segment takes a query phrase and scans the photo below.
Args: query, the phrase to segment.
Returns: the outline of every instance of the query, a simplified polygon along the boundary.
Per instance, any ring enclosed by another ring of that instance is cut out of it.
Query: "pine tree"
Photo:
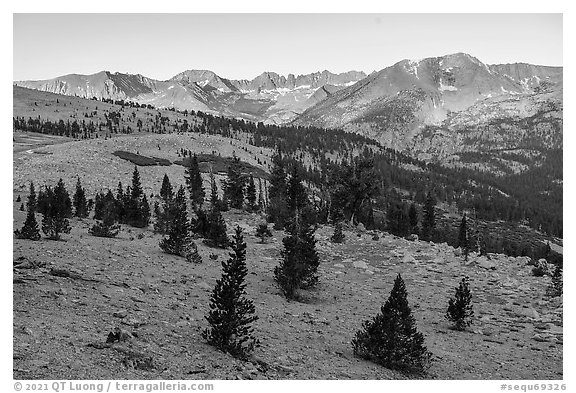
[[[54,189],[48,188],[46,190],[43,202],[46,204],[42,223],[42,231],[52,240],[60,240],[60,233],[69,233],[71,229],[69,223],[68,219],[71,209],[71,202],[62,180],[61,178],[57,185]]]
[[[289,235],[283,239],[283,244],[284,248],[281,253],[282,258],[279,265],[274,268],[274,277],[277,284],[286,298],[291,299],[296,299],[299,295],[299,290],[309,288],[315,285],[318,281],[317,270],[319,263],[319,257],[315,247],[316,241],[314,237],[314,233],[315,229],[309,220],[310,215],[308,211],[301,213],[297,211],[293,220],[288,227],[288,231]]]
[[[223,211],[227,211],[228,207],[226,201],[219,198],[218,186],[217,185],[214,173],[213,173],[212,168],[209,174],[210,179],[211,191],[210,198],[211,210],[216,209]]]
[[[459,230],[458,247],[460,247],[463,251],[465,259],[465,261],[468,261],[469,249],[468,227],[467,224],[466,214],[464,214],[462,218]]]
[[[20,211],[25,211],[24,203],[21,203],[20,207],[19,208]]]
[[[117,207],[116,208],[117,215],[118,217],[118,221],[122,223],[126,223],[126,196],[124,192],[123,186],[121,182],[119,182],[117,188],[116,199],[115,197]],[[95,219],[96,217],[96,211],[95,213]]]
[[[41,238],[39,230],[34,211],[32,210],[28,210],[27,215],[25,222],[23,226],[20,230],[15,230],[14,233],[17,239],[21,239],[38,240]]]
[[[148,226],[150,222],[151,214],[151,210],[146,195],[143,195],[139,206],[141,220],[138,226],[139,227],[143,228]]]
[[[123,201],[123,209],[125,212],[125,217],[124,222],[131,226],[141,228],[148,226],[151,214],[150,207],[141,185],[139,173],[137,167],[135,166],[132,179],[132,186],[128,188],[122,195]]]
[[[75,217],[84,218],[88,217],[88,209],[85,191],[81,184],[79,176],[77,179],[75,195],[73,197],[74,213]]]
[[[168,237],[161,240],[160,244],[160,248],[167,253],[177,255],[184,256],[186,249],[190,240],[189,225],[186,208],[186,197],[184,188],[180,186],[173,201],[170,205],[171,212],[168,233]]]
[[[173,195],[173,191],[172,186],[168,177],[165,173],[162,183],[160,193],[161,198],[165,201],[169,201],[172,199]]]
[[[388,229],[392,234],[403,237],[410,234],[410,223],[407,211],[405,205],[402,201],[395,199],[390,202],[387,213]]]
[[[105,211],[110,210],[114,213],[115,220],[119,220],[118,210],[117,208],[116,199],[113,194],[109,189],[106,195],[102,192],[96,194],[94,206],[94,219],[99,220],[103,220],[104,215]],[[108,203],[113,203],[113,210],[108,205],[107,207]]]
[[[120,230],[120,226],[117,222],[116,204],[114,199],[106,199],[102,208],[102,214],[101,212],[102,221],[98,221],[89,229],[89,233],[95,236],[100,237],[112,238],[117,236]],[[110,190],[108,193],[114,198]]]
[[[285,169],[285,165],[281,151],[278,151],[272,158],[273,167],[271,173],[269,182],[267,214],[269,222],[274,222],[274,229],[283,229],[285,226],[289,218],[289,211],[287,203],[287,177]]]
[[[259,188],[258,199],[258,210],[265,211],[266,209],[266,202],[262,186],[262,181],[259,177],[258,179]]]
[[[171,216],[173,212],[173,208],[174,195],[172,187],[168,177],[165,173],[160,191],[160,195],[162,200],[162,207],[160,207],[160,202],[155,200],[154,205],[154,215],[156,218],[154,225],[154,230],[159,233],[164,234],[168,233],[169,227],[171,220]]]
[[[29,194],[26,206],[28,211],[33,210],[31,211],[36,212],[37,208],[37,199],[35,189],[33,182],[30,182]]]
[[[345,236],[343,232],[343,227],[342,222],[337,222],[334,228],[334,232],[330,239],[333,243],[343,243],[345,239]]]
[[[206,238],[208,235],[209,230],[209,226],[208,217],[205,211],[201,209],[197,209],[195,213],[196,215],[196,219],[191,219],[191,228],[192,232],[198,236]]]
[[[201,207],[204,201],[205,193],[203,187],[202,179],[196,154],[194,154],[192,158],[187,160],[184,160],[186,164],[185,169],[185,177],[186,185],[188,189],[193,209]]]
[[[256,188],[253,176],[251,173],[249,179],[246,189],[246,194],[247,206],[249,211],[252,212],[256,211],[258,206],[256,200]]]
[[[454,298],[449,299],[449,305],[446,314],[447,319],[455,324],[454,326],[456,330],[463,330],[472,323],[472,319],[474,315],[473,308],[471,302],[472,296],[469,285],[469,277],[464,277],[456,289]]]
[[[408,214],[409,218],[410,225],[410,229],[411,233],[413,233],[417,231],[418,223],[418,212],[415,203],[411,203],[410,206]]]
[[[131,189],[127,189],[123,196],[124,202],[125,200],[124,206],[126,215],[125,219],[125,223],[132,226],[136,226],[141,221],[140,218],[139,203],[143,193],[140,181],[139,173],[137,167],[135,167],[133,172],[132,181],[132,185]]]
[[[228,168],[227,179],[224,190],[224,198],[229,204],[231,208],[242,209],[244,200],[244,190],[245,182],[239,169],[239,160],[237,157],[233,157],[233,162]]]
[[[248,272],[246,265],[246,244],[243,239],[242,230],[238,225],[233,236],[232,247],[228,261],[222,263],[222,277],[217,281],[211,296],[209,313],[205,318],[211,326],[202,332],[203,337],[211,345],[238,358],[246,358],[257,344],[258,340],[253,337],[254,330],[250,325],[259,318],[255,315],[255,308],[253,302],[245,297],[246,293],[246,286],[245,279]]]
[[[60,178],[54,190],[55,201],[58,205],[59,210],[61,211],[64,217],[68,218],[72,218],[72,202],[70,198],[69,194],[65,187],[64,181]]]
[[[305,188],[304,187],[298,166],[294,165],[292,168],[291,175],[287,183],[287,204],[288,208],[292,215],[297,211],[301,211],[308,204],[308,200]]]
[[[19,202],[21,202],[21,197],[19,194],[16,200],[17,204]]]
[[[415,321],[407,301],[407,294],[404,282],[399,274],[398,274],[389,298],[381,308],[381,312],[371,319],[364,322],[361,329],[356,334],[352,342],[354,355],[374,362],[392,369],[420,372],[425,371],[429,364],[431,358],[431,354],[424,345],[424,336],[417,331]]]
[[[552,281],[547,290],[547,295],[553,297],[563,296],[563,272],[562,265],[557,265],[554,272],[552,276]]]
[[[208,231],[204,243],[210,247],[227,248],[229,241],[226,231],[226,224],[224,218],[223,218],[219,209],[212,209],[209,214],[207,219],[208,225]]]
[[[432,236],[434,232],[435,226],[435,209],[436,201],[434,197],[431,192],[428,192],[424,206],[424,216],[422,226],[422,236],[424,240],[428,241],[432,240]]]
[[[257,228],[256,232],[256,236],[260,238],[261,242],[262,243],[266,243],[266,239],[272,237],[272,233],[268,227],[267,223],[261,223]]]
[[[53,191],[50,186],[46,186],[44,189],[40,189],[38,193],[37,202],[35,208],[37,212],[46,215],[49,207],[49,202],[48,197],[49,193],[52,193]]]

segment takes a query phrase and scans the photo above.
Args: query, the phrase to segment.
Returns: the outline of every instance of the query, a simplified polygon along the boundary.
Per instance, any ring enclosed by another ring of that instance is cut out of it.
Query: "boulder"
[[[496,270],[496,264],[493,262],[484,257],[480,257],[475,260],[478,266],[484,269],[489,270]]]
[[[369,266],[366,262],[362,261],[355,261],[354,260],[353,265],[355,268],[364,269],[368,269],[369,267]]]
[[[119,310],[114,312],[113,311],[113,316],[119,318],[125,318],[128,314],[127,310]]]

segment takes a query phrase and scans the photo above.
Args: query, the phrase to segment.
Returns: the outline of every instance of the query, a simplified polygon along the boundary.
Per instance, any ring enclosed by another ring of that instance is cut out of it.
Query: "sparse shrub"
[[[218,256],[219,257],[217,254],[211,253],[210,252],[209,257],[212,260],[218,260]]]
[[[469,285],[469,277],[464,277],[456,289],[454,298],[449,299],[449,305],[446,314],[446,319],[454,323],[455,330],[463,330],[472,323],[472,319],[474,315],[473,308],[471,302],[472,296]]]
[[[194,241],[190,240],[185,250],[184,255],[187,261],[193,263],[198,263],[196,264],[202,263],[202,258],[199,253],[198,250],[196,243]]]
[[[246,358],[258,342],[253,336],[253,329],[250,325],[258,319],[253,302],[245,297],[246,293],[245,289],[246,285],[245,278],[247,274],[246,260],[246,244],[243,239],[242,230],[238,225],[232,240],[232,251],[228,260],[222,263],[223,270],[221,278],[217,281],[211,296],[209,313],[205,318],[211,326],[202,332],[202,336],[211,345],[238,358]]]
[[[430,362],[431,354],[424,345],[424,336],[417,331],[414,318],[408,305],[406,288],[400,274],[398,274],[389,298],[381,308],[381,312],[371,319],[364,322],[361,329],[356,334],[352,342],[354,355],[374,362],[388,368],[406,371],[417,372],[425,371]]]
[[[260,223],[256,231],[256,236],[260,238],[261,242],[261,243],[265,243],[268,238],[272,237],[272,233],[268,227],[267,223]]]
[[[372,236],[372,240],[375,241],[381,240],[380,239],[380,238],[378,234],[376,233]]]
[[[561,265],[557,265],[553,275],[552,276],[552,281],[547,290],[547,295],[553,297],[557,297],[563,295],[563,270]]]
[[[536,261],[535,262],[534,267],[532,270],[532,274],[537,277],[541,277],[546,275],[549,274],[549,267],[547,261],[542,258]]]
[[[345,236],[343,232],[342,224],[343,223],[339,222],[335,224],[335,225],[333,234],[330,239],[332,243],[343,243],[345,239]]]

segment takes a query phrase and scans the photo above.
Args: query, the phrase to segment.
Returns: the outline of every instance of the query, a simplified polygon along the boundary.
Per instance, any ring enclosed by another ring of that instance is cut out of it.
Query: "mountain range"
[[[526,156],[537,150],[561,149],[563,113],[563,68],[518,63],[489,65],[464,52],[418,60],[404,60],[369,75],[356,71],[336,74],[326,71],[297,76],[290,74],[286,77],[273,72],[265,72],[251,80],[229,80],[207,70],[190,70],[182,72],[163,82],[142,76],[104,71],[91,75],[72,74],[41,81],[15,81],[18,86],[60,94],[92,98],[120,99],[162,107],[202,111],[269,123],[337,128],[371,137],[388,147],[407,152],[422,159],[440,160],[444,163],[458,161],[465,153],[516,151]]]
[[[427,156],[433,151],[436,158],[445,158],[462,151],[478,151],[478,142],[485,150],[530,147],[535,143],[544,148],[562,148],[562,68],[523,64],[487,65],[464,52],[440,57],[423,59],[418,61],[404,60],[368,76],[354,85],[338,91],[304,112],[295,120],[294,124],[338,128],[363,134],[378,140],[386,146]]]
[[[286,77],[273,72],[264,72],[252,80],[234,80],[223,78],[209,70],[186,70],[165,81],[155,80],[144,76],[105,71],[90,75],[69,74],[48,80],[32,81],[15,81],[14,85],[59,94],[90,98],[124,100],[153,105],[159,108],[174,108],[180,110],[197,110],[258,121],[284,123],[292,119],[330,94],[362,79],[367,75],[362,72],[353,71],[337,74],[326,71],[297,76],[290,74]]]

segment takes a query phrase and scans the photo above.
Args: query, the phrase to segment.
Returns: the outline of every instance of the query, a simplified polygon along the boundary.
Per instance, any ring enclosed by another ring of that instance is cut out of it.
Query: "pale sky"
[[[309,73],[326,69],[336,73],[352,70],[370,72],[382,69],[406,58],[415,59],[438,56],[458,52],[465,52],[488,64],[521,62],[558,66],[563,65],[562,40],[562,14],[14,14],[13,21],[13,80],[46,79],[71,73],[90,74],[105,70],[115,72],[139,73],[151,78],[165,80],[184,70],[193,69],[208,69],[228,79],[251,79],[265,71],[273,71],[283,75]]]

